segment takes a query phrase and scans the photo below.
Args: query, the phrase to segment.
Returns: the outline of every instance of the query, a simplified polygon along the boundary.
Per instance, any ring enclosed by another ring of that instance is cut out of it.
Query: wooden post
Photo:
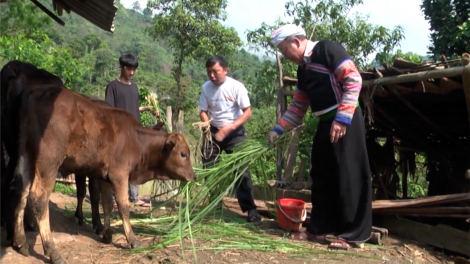
[[[167,106],[166,111],[166,116],[167,120],[166,121],[168,125],[169,130],[168,133],[172,133],[172,110],[171,106]]]
[[[292,139],[289,145],[287,156],[286,167],[284,173],[284,180],[288,181],[293,180],[294,180],[294,172],[296,164],[296,159],[298,151],[300,138],[301,131],[303,130],[303,126],[299,128],[294,130],[292,134]]]
[[[298,182],[303,181],[304,172],[307,160],[305,157],[302,157],[300,162],[299,169],[298,169],[296,181]]]
[[[405,161],[405,158],[404,151],[399,151],[400,155],[401,162],[402,178],[402,197],[403,199],[407,199],[407,195],[408,195],[407,191],[408,183],[408,164],[406,159]]]
[[[179,112],[178,119],[177,128],[177,132],[183,135],[184,135],[184,111],[180,110]]]
[[[278,120],[283,116],[281,115],[285,112],[286,106],[286,104],[284,94],[283,76],[282,71],[282,64],[280,60],[280,56],[276,53],[276,59],[278,68],[279,80],[279,84],[277,96],[276,113],[276,120]],[[279,145],[278,147],[277,145],[277,155],[276,159],[277,163],[276,179],[281,181],[282,177],[282,173],[284,161],[282,150]]]
[[[466,60],[462,60],[462,64],[464,64],[464,69],[462,77],[463,81],[463,85],[466,103],[467,107],[467,111],[469,123],[469,127],[470,125],[470,64],[468,59]],[[470,180],[470,161],[469,159],[468,169],[466,174],[466,178]]]

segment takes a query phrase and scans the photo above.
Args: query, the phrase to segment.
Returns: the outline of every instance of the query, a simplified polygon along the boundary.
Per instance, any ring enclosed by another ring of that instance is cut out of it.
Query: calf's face
[[[170,134],[167,134],[164,144],[163,151],[162,163],[159,164],[161,168],[163,173],[171,179],[178,180],[186,182],[195,180],[195,173],[192,166],[190,159],[190,152],[189,147],[187,143],[182,135],[178,133],[174,133]]]

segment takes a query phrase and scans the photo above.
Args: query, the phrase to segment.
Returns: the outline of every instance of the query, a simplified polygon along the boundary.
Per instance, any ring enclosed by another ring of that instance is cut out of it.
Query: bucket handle
[[[303,215],[300,220],[294,219],[293,219],[284,212],[280,204],[278,202],[277,205],[280,210],[284,215],[287,218],[291,221],[298,224],[299,223],[301,223],[305,221],[307,216],[307,211],[305,207],[303,210]]]

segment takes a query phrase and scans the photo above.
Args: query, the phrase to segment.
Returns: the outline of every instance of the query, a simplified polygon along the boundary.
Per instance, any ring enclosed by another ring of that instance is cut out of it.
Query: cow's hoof
[[[17,249],[18,253],[19,253],[24,256],[27,257],[29,256],[29,244],[28,246],[27,242],[23,242],[21,246],[15,247]]]
[[[76,216],[77,220],[78,225],[82,226],[84,222],[83,216],[81,216],[76,212],[74,215],[75,218]]]
[[[98,235],[102,233],[103,229],[103,225],[101,223],[96,229],[96,234]]]
[[[66,263],[58,253],[55,253],[55,255],[54,253],[52,257],[51,255],[51,263],[54,264],[66,264]]]
[[[135,240],[131,243],[131,247],[134,248],[139,248],[140,247],[140,243],[136,240]]]
[[[113,243],[112,242],[112,231],[108,228],[103,235],[102,239],[102,243],[109,244]]]

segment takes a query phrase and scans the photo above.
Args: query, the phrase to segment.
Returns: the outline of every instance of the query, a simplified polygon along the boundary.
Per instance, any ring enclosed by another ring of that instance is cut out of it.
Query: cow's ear
[[[170,150],[171,150],[176,146],[177,142],[175,138],[174,137],[170,137],[166,139],[165,144],[165,149]]]

